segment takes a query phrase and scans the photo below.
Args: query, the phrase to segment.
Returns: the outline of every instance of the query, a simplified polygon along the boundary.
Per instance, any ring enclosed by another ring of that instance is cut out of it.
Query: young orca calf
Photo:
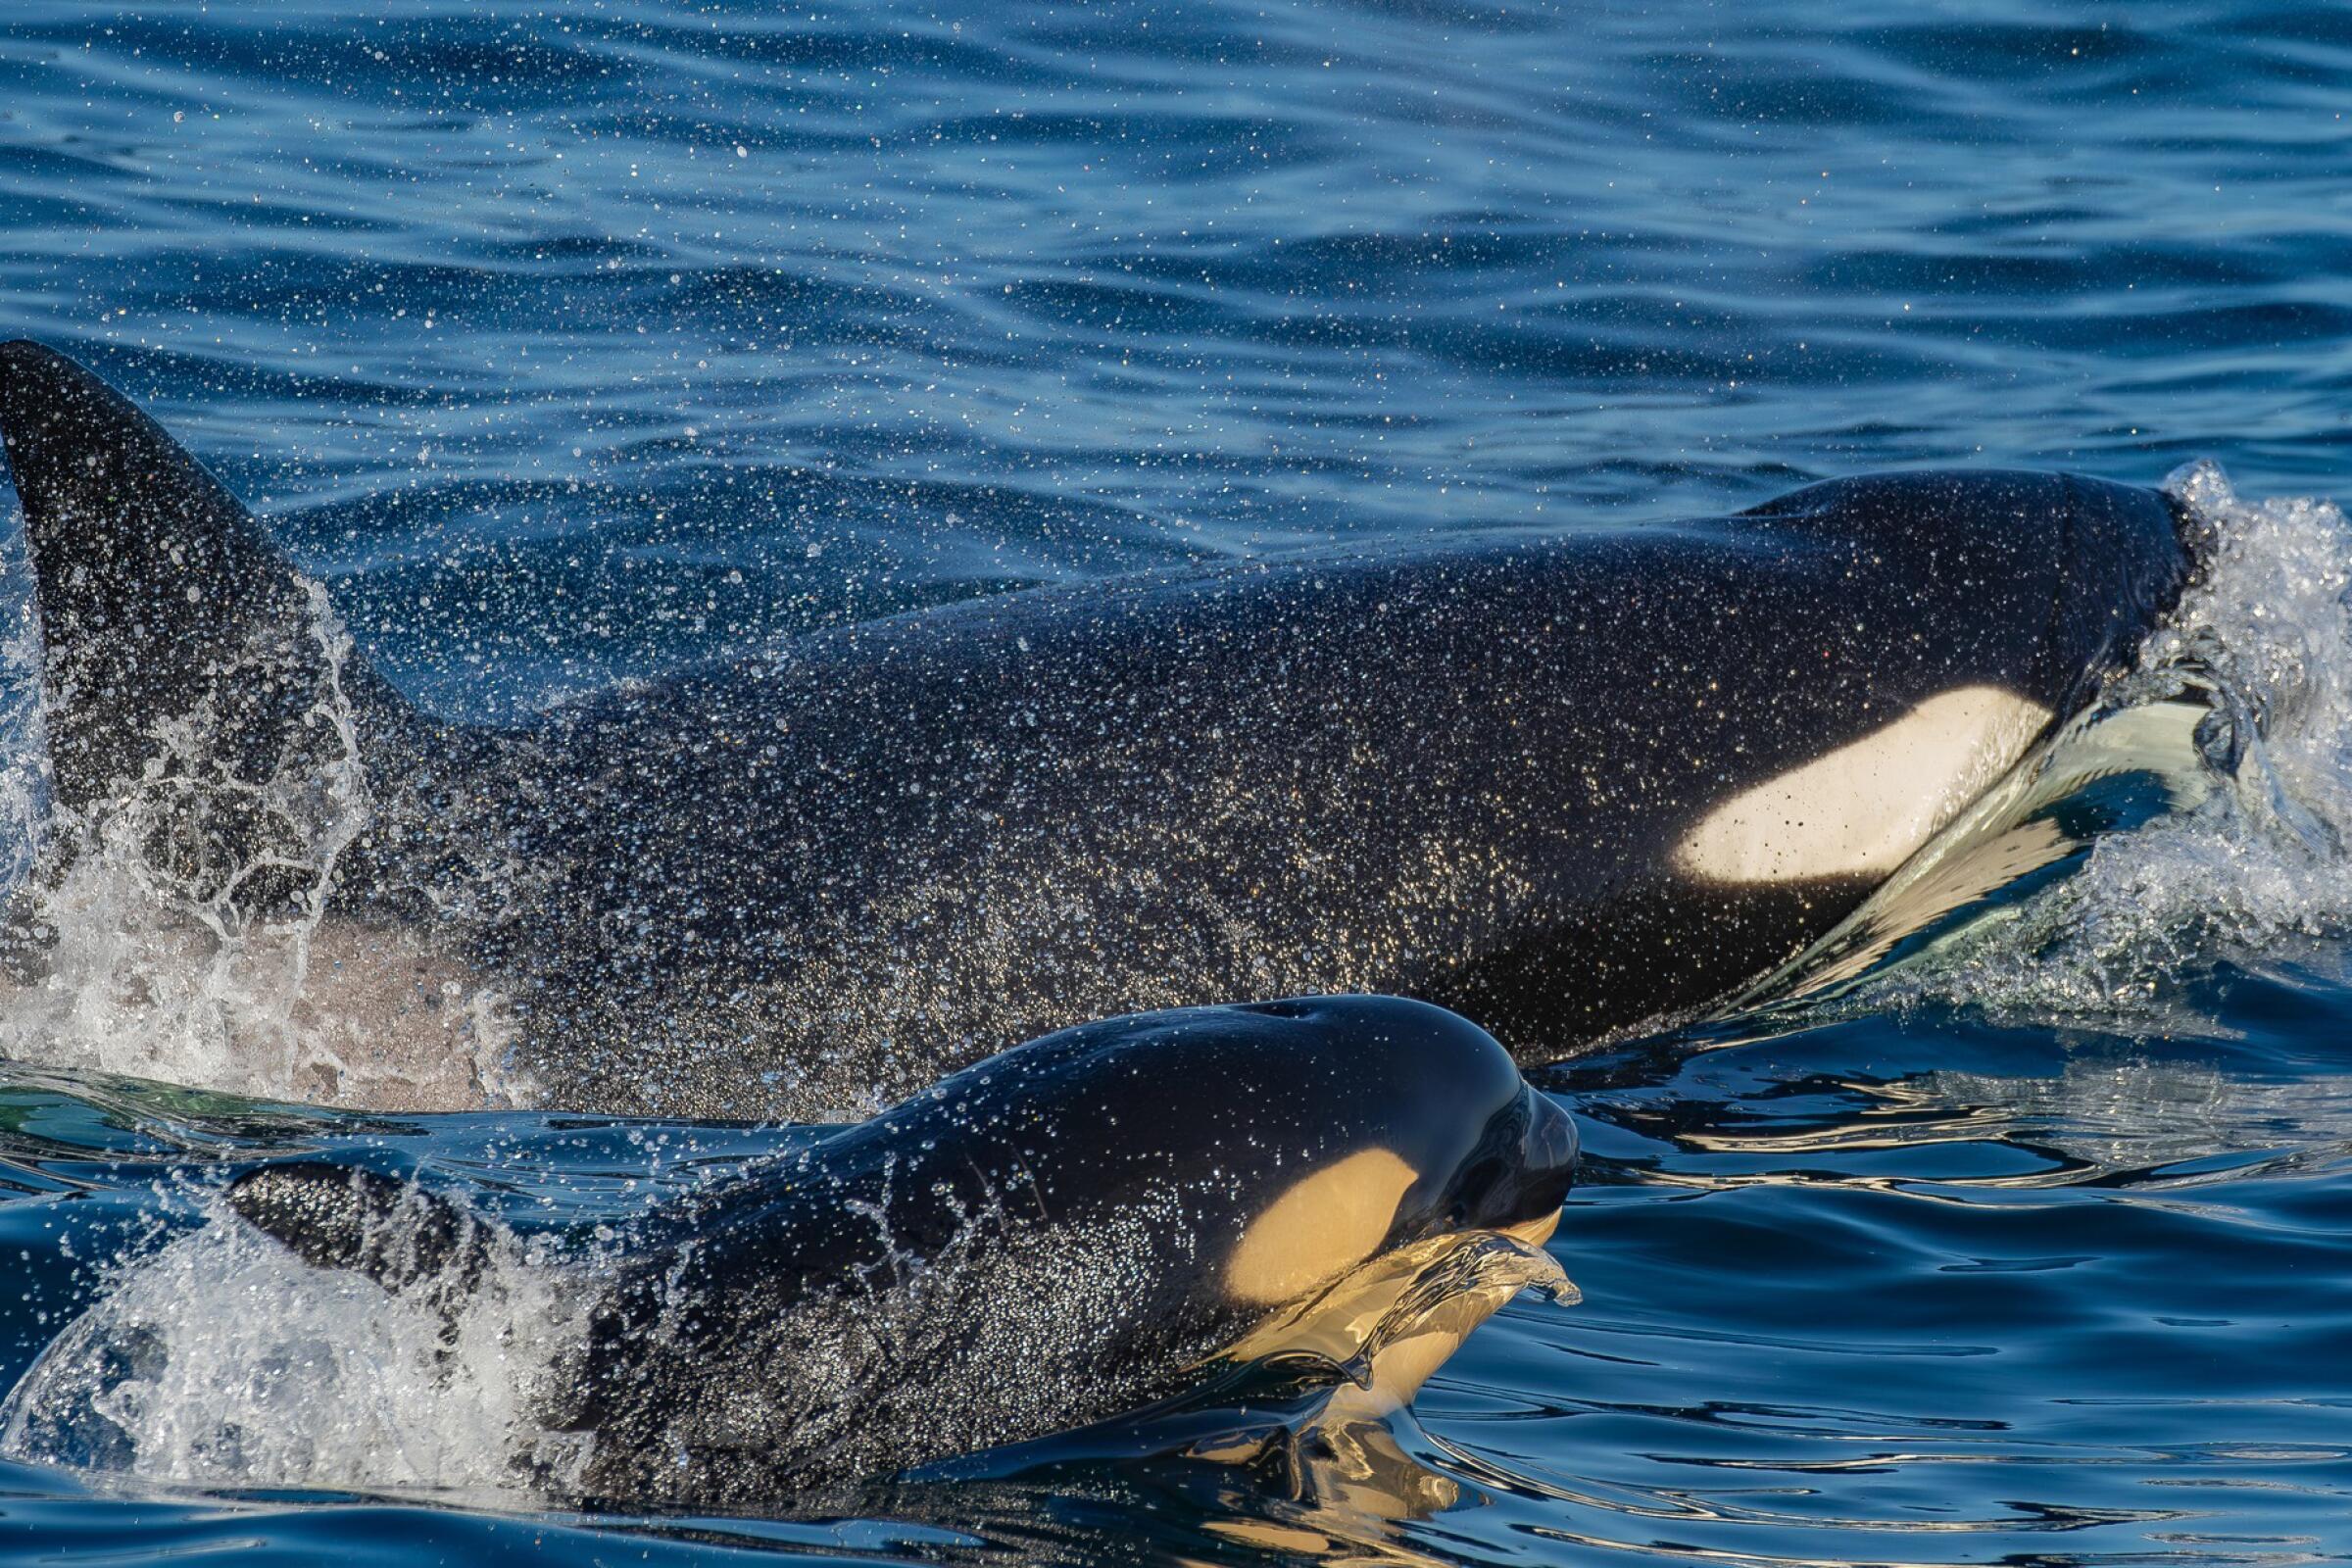
[[[446,724],[413,709],[346,646],[320,595],[222,485],[118,393],[56,353],[24,341],[0,348],[0,420],[37,572],[58,828],[19,924],[20,967],[38,968],[47,900],[78,858],[132,857],[199,912],[200,942],[303,932],[302,1017],[383,1051],[452,1052],[444,996],[471,998],[527,1099],[587,1108],[768,1116],[877,1102],[1045,1029],[1139,1008],[1318,992],[1398,991],[1461,1009],[1530,1060],[1722,997],[1817,939],[2129,661],[2190,568],[2172,505],[2156,491],[2049,473],[1914,473],[1819,483],[1735,516],[1543,535],[1468,535],[1016,592],[805,636],[772,655],[563,705],[514,729]],[[312,1085],[314,1099],[398,1103],[398,1074]]]
[[[587,1344],[539,1421],[586,1441],[534,1446],[579,1457],[539,1486],[605,1505],[744,1508],[1101,1421],[1177,1396],[1224,1369],[1311,1366],[1338,1396],[1321,1416],[1372,1414],[1403,1402],[1476,1325],[1526,1285],[1567,1287],[1542,1247],[1557,1220],[1578,1148],[1572,1122],[1554,1102],[1532,1091],[1493,1037],[1443,1009],[1393,998],[1330,998],[1164,1012],[1094,1023],[1027,1044],[962,1071],[868,1122],[754,1165],[657,1210],[617,1257],[587,1277],[597,1300]],[[495,1229],[390,1177],[315,1161],[252,1170],[227,1195],[231,1209],[315,1266],[362,1270],[394,1292],[421,1292],[451,1315],[496,1282]]]

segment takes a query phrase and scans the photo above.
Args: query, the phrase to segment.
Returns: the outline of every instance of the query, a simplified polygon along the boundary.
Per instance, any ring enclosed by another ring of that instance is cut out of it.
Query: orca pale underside
[[[1813,941],[2129,661],[2190,568],[2172,504],[2157,491],[2057,473],[1917,472],[1822,482],[1730,517],[1534,535],[1470,535],[1014,592],[812,634],[765,656],[566,704],[514,729],[457,726],[416,710],[344,645],[325,603],[232,495],[145,416],[73,361],[24,341],[0,349],[0,420],[38,576],[57,828],[19,933],[20,962],[38,962],[40,891],[108,833],[127,834],[231,935],[290,921],[341,932],[339,954],[398,935],[495,1004],[532,1098],[572,1107],[751,1116],[874,1105],[1014,1042],[1098,1016],[1186,1004],[1352,991],[1396,992],[1458,1008],[1531,1061],[1717,1000]],[[320,848],[322,779],[366,808]],[[313,1009],[332,1014],[339,964],[310,964]]]

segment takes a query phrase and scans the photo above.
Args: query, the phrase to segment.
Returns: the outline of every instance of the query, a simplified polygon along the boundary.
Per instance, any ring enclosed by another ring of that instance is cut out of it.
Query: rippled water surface
[[[2220,462],[2178,481],[2218,530],[2222,564],[2174,633],[2241,702],[2249,754],[2227,789],[2103,843],[2069,874],[1995,902],[1954,941],[1852,991],[1621,1048],[1546,1074],[1586,1133],[1584,1177],[1553,1244],[1584,1303],[1518,1302],[1477,1334],[1399,1426],[1395,1494],[1333,1500],[1220,1466],[1081,1460],[879,1487],[790,1522],[592,1519],[535,1514],[478,1490],[253,1491],[0,1461],[0,1561],[514,1557],[664,1561],[733,1551],[949,1560],[1246,1561],[1323,1554],[1489,1562],[2298,1562],[2352,1554],[2352,651],[2342,600],[2352,536],[2332,507],[2352,415],[2352,12],[2242,0],[2106,5],[790,7],[744,4],[12,4],[0,18],[0,325],[87,358],[246,492],[404,688],[444,712],[489,715],[857,616],[1175,561],[1742,506],[1811,478],[1902,465],[2029,464],[2152,483],[2193,458]],[[197,1236],[212,1172],[290,1148],[390,1148],[511,1207],[593,1220],[768,1136],[709,1128],[476,1115],[391,1123],[218,1102],[67,1066],[0,1070],[0,1388],[136,1258]],[[383,1417],[413,1456],[463,1444],[385,1376]],[[239,1297],[188,1308],[234,1337]]]

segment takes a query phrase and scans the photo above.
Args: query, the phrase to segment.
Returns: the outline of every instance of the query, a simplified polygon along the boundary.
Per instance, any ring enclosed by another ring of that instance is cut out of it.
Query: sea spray
[[[564,1483],[585,1453],[577,1439],[544,1430],[537,1415],[586,1335],[586,1309],[563,1272],[546,1267],[510,1240],[494,1248],[486,1277],[447,1314],[423,1293],[389,1293],[358,1272],[311,1268],[278,1244],[225,1215],[117,1265],[103,1297],[60,1336],[0,1407],[0,1451],[13,1458],[66,1463],[195,1487],[253,1485],[469,1492]]]
[[[2199,462],[2175,472],[2165,484],[2203,535],[2203,565],[2174,613],[2146,642],[2125,699],[2157,700],[2192,683],[2210,693],[2216,714],[2203,740],[2217,787],[2196,805],[2098,840],[2076,871],[1943,946],[1926,961],[1889,970],[1842,1001],[1838,1012],[1924,1004],[1969,1005],[2009,1021],[2161,1027],[2181,1022],[2186,985],[2221,962],[2265,965],[2297,940],[2340,932],[2352,917],[2352,870],[2345,846],[2352,808],[2352,526],[2335,504],[2311,498],[2251,502],[2238,497],[2218,466]]]

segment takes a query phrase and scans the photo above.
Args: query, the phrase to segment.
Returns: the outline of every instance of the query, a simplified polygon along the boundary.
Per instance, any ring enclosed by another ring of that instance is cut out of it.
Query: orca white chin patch
[[[1685,875],[1715,882],[1751,885],[1846,876],[1889,874],[2019,760],[2055,715],[2037,702],[1995,687],[1973,685],[1939,693],[1884,727],[1731,797],[1709,812],[1676,848],[1675,864]]]
[[[1544,1246],[1559,1219],[1556,1210],[1516,1227],[1445,1233],[1370,1258],[1333,1283],[1290,1304],[1222,1354],[1227,1358],[1248,1362],[1284,1354],[1307,1354],[1348,1371],[1354,1381],[1337,1388],[1323,1419],[1365,1416],[1377,1419],[1408,1403],[1429,1377],[1456,1350],[1471,1332],[1521,1292],[1532,1290],[1561,1306],[1574,1305],[1582,1295]]]

